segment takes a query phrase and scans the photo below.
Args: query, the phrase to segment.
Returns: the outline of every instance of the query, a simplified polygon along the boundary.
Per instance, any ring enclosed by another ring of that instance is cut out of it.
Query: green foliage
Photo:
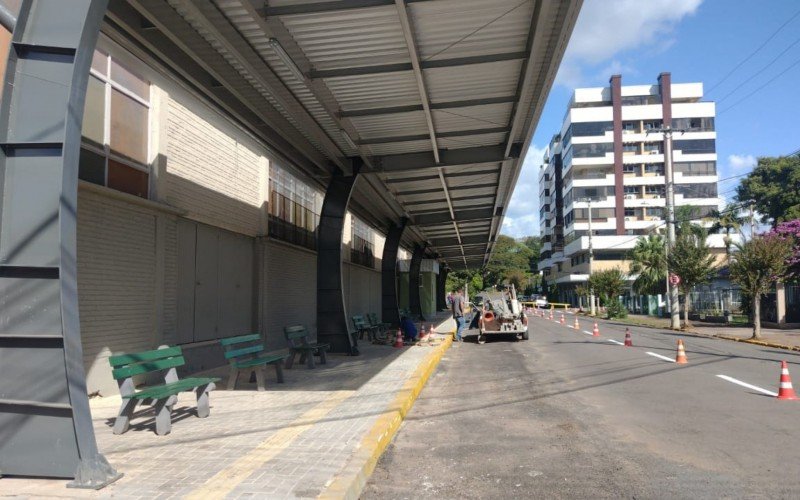
[[[575,287],[575,292],[577,296],[582,297],[589,297],[590,295],[590,290],[588,286],[589,285],[580,284]]]
[[[622,294],[626,284],[625,275],[619,268],[614,268],[606,270],[595,272],[590,275],[588,283],[600,298],[603,305],[609,305],[612,301],[616,302],[618,297]]]
[[[606,307],[606,313],[607,319],[622,318],[626,318],[628,314],[628,310],[617,298],[610,300]]]
[[[484,286],[488,288],[515,281],[522,285],[527,285],[528,278],[531,274],[531,268],[534,252],[529,246],[508,236],[500,235],[495,243],[491,259],[485,268],[484,279]]]
[[[714,256],[710,254],[709,249],[705,242],[705,237],[686,232],[677,236],[675,246],[670,250],[668,261],[670,271],[679,276],[681,281],[679,288],[684,295],[689,293],[696,286],[710,282],[716,274],[717,270]]]
[[[483,290],[483,281],[479,272],[475,271],[455,270],[451,270],[447,277],[446,284],[446,289],[448,293],[456,290],[460,287],[468,286],[468,293],[471,298],[476,293]]]
[[[629,252],[627,257],[630,262],[630,273],[639,275],[633,283],[634,292],[641,295],[654,295],[664,293],[667,269],[666,250],[664,238],[658,235],[650,235],[638,239],[634,248]]]
[[[773,227],[782,222],[794,219],[800,218],[800,155],[785,157],[759,157],[757,166],[741,183],[737,188],[736,200],[743,203],[753,203],[756,209],[762,216],[762,223],[772,223]]]
[[[743,301],[745,296],[750,299],[754,325],[753,338],[760,338],[760,298],[771,288],[773,283],[786,275],[788,271],[790,258],[793,250],[793,241],[775,234],[768,234],[754,238],[741,245],[737,245],[739,251],[734,254],[730,266],[731,279],[742,288]]]

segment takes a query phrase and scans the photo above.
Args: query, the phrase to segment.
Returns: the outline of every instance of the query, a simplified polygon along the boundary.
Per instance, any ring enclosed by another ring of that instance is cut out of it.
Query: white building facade
[[[576,284],[586,281],[591,272],[614,267],[625,268],[625,255],[635,244],[637,237],[665,231],[665,205],[664,134],[657,130],[670,126],[676,131],[672,139],[676,207],[690,207],[692,221],[701,224],[720,204],[717,191],[715,103],[703,101],[703,83],[673,84],[669,73],[661,73],[656,84],[623,86],[619,75],[612,76],[608,87],[575,89],[561,128],[548,146],[540,173],[540,229],[544,242],[539,269],[543,271],[545,281],[558,287],[562,300],[575,300],[572,290]],[[725,250],[721,235],[710,235],[708,242],[712,248]],[[589,211],[590,207],[594,262],[589,269]]]

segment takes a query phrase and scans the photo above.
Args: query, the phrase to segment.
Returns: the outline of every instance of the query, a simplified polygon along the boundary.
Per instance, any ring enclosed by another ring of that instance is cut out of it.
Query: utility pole
[[[665,202],[667,222],[667,247],[668,251],[674,247],[676,238],[675,219],[674,181],[672,155],[672,139],[673,131],[672,127],[664,127],[656,132],[662,132],[664,137],[665,184],[666,184]],[[673,285],[669,280],[670,274],[669,265],[667,265],[667,279],[669,300],[668,304],[670,312],[670,328],[676,330],[680,328],[680,317],[678,291],[677,285]]]
[[[754,204],[751,202],[749,206],[749,219],[751,232],[750,236],[752,240],[753,239],[755,235],[754,209]]]
[[[593,236],[592,227],[592,212],[591,197],[587,200],[588,202],[588,233],[589,238],[588,242],[589,264],[589,274],[591,275],[593,263],[593,247],[592,240]],[[590,285],[590,312],[591,316],[595,316],[596,312],[595,307],[595,297],[593,287],[592,289]]]

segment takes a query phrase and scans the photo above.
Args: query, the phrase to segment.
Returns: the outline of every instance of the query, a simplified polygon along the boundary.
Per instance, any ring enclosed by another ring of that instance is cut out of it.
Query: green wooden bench
[[[265,370],[267,365],[274,365],[278,384],[284,382],[283,371],[283,364],[289,354],[265,354],[262,339],[259,334],[246,335],[221,339],[220,343],[225,351],[224,355],[230,365],[230,375],[228,381],[228,390],[234,390],[241,370],[255,376],[258,391],[265,391]]]
[[[306,328],[302,325],[293,325],[284,328],[284,332],[288,345],[290,353],[285,365],[288,370],[293,366],[296,354],[300,354],[300,363],[306,362],[308,368],[315,368],[314,355],[319,353],[320,359],[320,364],[327,364],[326,351],[330,348],[330,344],[311,342]]]
[[[351,317],[352,322],[355,329],[358,335],[358,339],[363,339],[365,334],[370,341],[376,338],[378,331],[378,327],[372,325],[361,315],[356,315]]]
[[[377,327],[381,334],[384,334],[388,332],[392,325],[389,323],[380,322],[377,317],[376,313],[367,313],[367,317],[371,326]]]
[[[137,403],[153,405],[155,411],[156,435],[167,435],[171,429],[171,412],[177,401],[177,395],[181,392],[194,390],[197,400],[197,417],[204,418],[209,415],[209,392],[215,388],[214,383],[221,379],[210,377],[192,377],[179,380],[176,368],[186,363],[180,347],[164,347],[156,350],[110,356],[109,361],[112,368],[112,374],[118,385],[123,400],[113,427],[113,434],[121,434],[127,431]],[[133,380],[134,376],[164,371],[164,384],[135,388]]]

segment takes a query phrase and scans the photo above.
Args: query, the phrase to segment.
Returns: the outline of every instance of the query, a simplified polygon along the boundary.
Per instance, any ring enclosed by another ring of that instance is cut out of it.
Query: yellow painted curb
[[[448,336],[441,344],[437,346],[427,355],[414,372],[407,380],[388,408],[380,415],[361,443],[350,463],[361,464],[355,471],[347,470],[335,479],[318,498],[323,499],[358,499],[367,481],[373,472],[379,459],[397,432],[403,420],[448,348],[452,345],[452,337]]]

